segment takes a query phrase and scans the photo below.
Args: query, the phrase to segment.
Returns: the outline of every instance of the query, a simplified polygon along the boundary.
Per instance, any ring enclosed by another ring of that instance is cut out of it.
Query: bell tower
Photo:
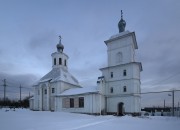
[[[125,30],[126,23],[123,19],[122,10],[121,11],[121,19],[118,24],[119,32],[118,34],[111,36],[107,41],[106,39],[105,43],[107,47],[108,62],[108,66],[100,69],[102,72],[102,77],[104,77],[105,83],[105,91],[104,95],[106,95],[106,99],[105,100],[107,108],[106,109],[107,113],[111,114],[115,114],[117,113],[121,115],[125,109],[125,113],[132,113],[139,114],[141,110],[140,101],[140,94],[141,90],[140,85],[141,84],[140,79],[140,73],[142,70],[142,66],[140,62],[136,62],[135,59],[135,50],[138,49],[135,33],[136,32],[132,32]]]
[[[52,58],[52,68],[57,68],[61,67],[65,69],[69,68],[67,67],[68,65],[68,56],[63,52],[64,48],[64,46],[61,41],[62,41],[62,37],[60,35],[59,37],[59,42],[56,46],[57,48],[57,52],[55,52],[51,54]]]

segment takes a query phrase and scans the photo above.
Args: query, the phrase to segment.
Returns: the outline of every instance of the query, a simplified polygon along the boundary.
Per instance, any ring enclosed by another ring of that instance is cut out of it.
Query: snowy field
[[[174,117],[136,117],[126,116],[122,117],[110,116],[94,116],[82,114],[67,113],[59,112],[50,112],[32,111],[23,109],[15,110],[17,111],[10,110],[6,112],[5,113],[5,109],[0,109],[0,130],[139,130],[180,130],[180,118]]]

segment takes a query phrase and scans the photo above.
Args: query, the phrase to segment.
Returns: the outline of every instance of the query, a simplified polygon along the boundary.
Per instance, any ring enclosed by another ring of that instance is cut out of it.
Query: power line
[[[145,94],[156,93],[160,93],[169,92],[176,91],[180,91],[180,90],[170,90],[166,91],[162,91],[150,92],[143,92],[139,94]]]
[[[168,80],[180,74],[180,72],[177,73],[166,78],[158,82],[151,85],[152,86],[154,86],[158,84]]]
[[[16,84],[20,84],[14,81],[14,82],[7,81],[8,85],[9,83],[8,87],[14,87],[18,88],[20,87]],[[31,89],[33,88],[27,87],[21,87],[27,89]],[[14,86],[14,84],[15,84],[15,85]],[[28,84],[28,86],[29,86],[29,85]]]
[[[7,91],[13,93],[17,95],[19,93],[19,98],[21,102],[22,99],[22,88],[25,89],[27,90],[25,91],[31,91],[32,89],[33,88],[26,87],[22,87],[20,83],[20,86],[14,85],[14,83],[8,81],[5,79],[1,80],[3,81],[3,85],[0,86],[4,86],[4,90],[0,90],[0,92],[4,92],[4,104],[6,101]],[[9,88],[15,88],[13,89],[7,89]],[[18,90],[17,89],[19,88],[20,89],[18,93]],[[8,86],[7,84],[8,82]],[[10,86],[9,84],[10,83]]]
[[[10,86],[8,85],[7,87],[15,88],[19,88],[19,86]],[[22,87],[21,88],[27,89],[31,89],[33,88],[26,87]]]
[[[33,88],[25,87],[21,87],[27,89],[31,89]]]

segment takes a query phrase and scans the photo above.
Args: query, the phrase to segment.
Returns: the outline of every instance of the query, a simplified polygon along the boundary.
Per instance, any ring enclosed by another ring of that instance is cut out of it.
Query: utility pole
[[[180,106],[179,108],[180,103],[178,101],[178,116],[180,116]]]
[[[164,109],[166,107],[165,104],[165,98],[164,101]]]
[[[19,89],[20,87],[20,104],[21,102],[21,87],[22,89],[21,83]]]
[[[172,116],[174,116],[174,94],[175,90],[172,90]]]
[[[6,83],[6,79],[3,80],[4,92],[4,104],[5,106],[6,96],[6,85],[7,87]]]

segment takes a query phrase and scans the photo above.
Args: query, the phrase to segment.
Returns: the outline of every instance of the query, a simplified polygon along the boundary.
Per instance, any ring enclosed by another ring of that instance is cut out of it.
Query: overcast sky
[[[9,96],[15,91],[17,95],[19,91],[18,87],[20,84],[24,87],[29,87],[36,81],[50,71],[52,67],[51,60],[51,53],[56,52],[56,45],[59,41],[58,36],[62,35],[62,42],[65,47],[64,51],[69,57],[69,70],[79,81],[82,86],[87,86],[96,85],[97,77],[102,75],[99,68],[107,66],[107,49],[104,41],[108,39],[113,35],[118,33],[118,25],[122,9],[124,13],[124,19],[126,22],[126,29],[132,32],[135,31],[139,49],[136,52],[136,60],[142,62],[143,72],[141,73],[142,91],[152,91],[169,90],[173,88],[180,89],[180,15],[180,0],[135,0],[137,1],[129,0],[15,0],[0,0],[0,75],[1,85],[3,84],[2,80],[6,78],[8,87],[7,87]],[[0,96],[3,97],[3,86],[0,86]],[[30,90],[24,88],[23,93],[26,96]]]

